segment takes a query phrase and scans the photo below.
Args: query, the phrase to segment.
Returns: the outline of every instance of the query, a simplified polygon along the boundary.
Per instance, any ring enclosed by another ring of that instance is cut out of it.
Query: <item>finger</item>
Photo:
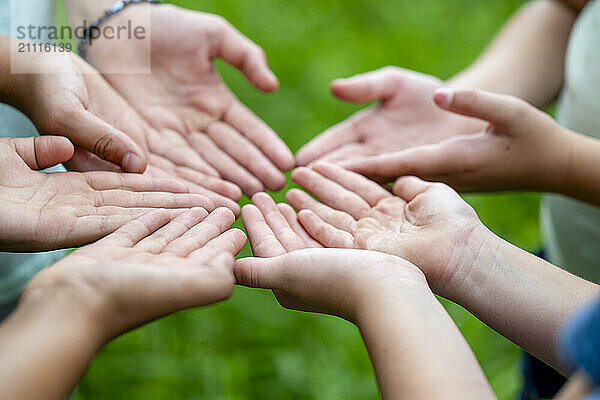
[[[263,215],[264,219],[271,229],[280,244],[285,248],[286,252],[289,252],[307,247],[301,237],[296,234],[280,211],[273,199],[267,193],[257,193],[252,197],[252,201],[256,207],[260,210]]]
[[[478,118],[492,123],[498,127],[508,126],[518,119],[520,113],[530,107],[523,101],[510,96],[496,94],[480,90],[455,90],[447,88],[439,88],[434,95],[434,101],[440,108],[466,116]]]
[[[135,192],[124,190],[105,190],[101,191],[94,191],[92,194],[95,207],[112,206],[132,208],[192,208],[197,207],[213,209],[213,205],[210,199],[198,194],[187,194],[189,193],[180,194],[153,192]]]
[[[358,137],[358,133],[354,128],[352,116],[350,119],[342,122],[328,129],[313,139],[299,150],[296,156],[296,163],[300,166],[304,166],[337,149],[347,144],[357,142]]]
[[[196,152],[191,148],[186,140],[178,133],[169,129],[165,129],[159,132],[152,132],[149,136],[149,150],[153,153],[166,159],[178,166],[186,167],[212,177],[220,177],[219,173]]]
[[[308,168],[300,167],[293,171],[291,176],[293,181],[315,196],[324,203],[335,209],[346,212],[357,220],[370,210],[370,204],[358,195],[348,190],[339,184],[331,180]]]
[[[239,285],[256,288],[273,289],[280,289],[285,290],[285,277],[287,273],[286,255],[267,258],[259,258],[253,257],[236,260],[234,266],[234,273],[236,280]]]
[[[207,133],[213,142],[256,177],[270,190],[278,191],[285,185],[285,178],[281,172],[251,142],[230,126],[226,124],[217,122],[210,126]]]
[[[132,247],[140,241],[165,225],[175,217],[173,212],[168,211],[170,210],[155,210],[144,214],[123,226],[119,229],[99,242],[108,245],[113,245],[123,247]],[[176,211],[180,214],[182,210]]]
[[[170,177],[180,175],[177,179],[178,182],[186,186],[189,192],[202,195],[210,199],[214,203],[214,208],[223,207],[229,208],[236,216],[240,216],[240,207],[236,202],[228,198],[181,177],[181,175],[187,175],[185,174],[181,174],[181,167],[171,170],[171,169],[167,171],[154,165],[149,165],[149,166],[145,174],[158,177]],[[214,209],[207,209],[208,211],[212,211]]]
[[[331,85],[331,90],[334,95],[341,100],[354,103],[362,103],[377,100],[387,100],[395,96],[400,89],[403,75],[401,69],[392,67],[385,67],[378,70],[356,75],[349,78],[334,80]]]
[[[180,257],[186,257],[194,251],[202,247],[211,240],[220,235],[231,227],[235,220],[235,216],[232,211],[226,208],[218,208],[210,214],[198,224],[189,230],[179,238],[175,240],[166,247],[162,252],[173,254]]]
[[[279,85],[278,80],[268,66],[264,51],[258,46],[243,35],[226,21],[222,20],[222,26],[220,40],[216,49],[216,56],[240,70],[249,81],[259,89],[267,92],[271,92],[277,89]]]
[[[291,206],[285,203],[279,203],[278,206],[279,210],[295,233],[302,238],[306,247],[314,248],[318,248],[322,247],[320,243],[313,239],[305,230],[298,221],[296,212],[294,210]]]
[[[70,141],[67,138],[58,136],[45,136],[43,137],[11,138],[1,138],[2,141],[11,144],[17,153],[30,168],[35,170],[44,169],[68,161],[73,156],[74,148]]]
[[[309,195],[302,191],[297,189],[292,189],[286,193],[286,199],[296,210],[300,211],[306,209],[310,210],[317,214],[321,218],[328,223],[339,229],[349,232],[353,232],[355,227],[356,221],[352,216],[342,211],[336,210],[317,201]]]
[[[417,146],[401,151],[340,163],[345,168],[378,181],[388,181],[404,175],[415,175],[425,179],[453,183],[467,180],[482,172],[490,163],[497,151],[498,143],[502,138],[497,136],[493,136],[486,132],[456,136],[435,144]]]
[[[311,169],[317,172],[323,176],[341,185],[350,191],[355,193],[368,202],[370,206],[374,206],[383,199],[391,196],[391,194],[377,183],[370,180],[361,175],[354,173],[334,164],[322,161],[318,161],[311,165]]]
[[[145,238],[135,245],[135,248],[140,251],[155,254],[161,253],[163,249],[190,229],[206,218],[208,216],[208,212],[201,208],[195,208],[185,212],[174,219],[171,222],[155,232],[151,235]]]
[[[149,164],[147,174],[151,176],[169,177],[176,176],[180,178],[179,180],[190,189],[186,182],[194,183],[194,186],[201,186],[206,189],[234,200],[237,202],[241,199],[242,194],[241,190],[237,185],[219,178],[203,174],[189,168],[177,166],[170,161],[161,157],[151,153],[149,156]]]
[[[295,163],[294,157],[286,143],[265,123],[246,107],[238,101],[234,101],[225,117],[225,121],[239,131],[260,149],[280,170],[287,171],[293,168]]]
[[[193,133],[189,139],[191,144],[212,166],[216,168],[224,179],[239,185],[245,194],[252,195],[260,191],[264,191],[264,187],[261,182],[240,165],[210,140],[207,135],[199,133]]]
[[[234,256],[238,254],[243,248],[246,242],[246,236],[243,231],[236,229],[230,229],[210,241],[203,247],[191,253],[189,257],[199,259],[206,258],[207,256],[211,257],[215,254],[223,253],[224,252]]]
[[[122,173],[122,168],[113,163],[104,160],[92,153],[80,147],[76,146],[75,147],[74,155],[68,162],[64,163],[65,167],[70,171],[78,172],[99,171],[104,171]]]
[[[67,121],[61,121],[60,125],[50,133],[59,133],[69,138],[74,144],[94,153],[104,160],[109,161],[120,166],[125,172],[138,173],[142,173],[146,167],[146,156],[136,143],[127,135],[94,115],[90,112],[83,109],[74,113],[72,118]]]
[[[336,248],[353,248],[353,237],[351,233],[336,228],[322,220],[319,216],[310,210],[301,210],[298,215],[298,219],[309,235],[325,247]]]
[[[161,178],[147,175],[114,173],[101,171],[95,172],[89,172],[85,173],[87,183],[95,190],[104,190],[119,189],[140,192],[159,192],[182,193],[189,193],[188,187],[181,183],[173,179]]]
[[[352,144],[347,144],[331,152],[326,154],[319,159],[333,163],[337,163],[344,160],[353,159],[357,157],[363,157],[371,155],[373,152],[370,148],[361,143],[350,143]]]
[[[242,207],[242,219],[248,235],[254,256],[259,257],[272,257],[287,253],[284,247],[276,237],[275,234],[267,223],[262,213],[255,205],[250,204]]]
[[[398,179],[395,183],[393,189],[394,194],[400,197],[407,202],[411,202],[414,198],[423,193],[434,184],[426,182],[414,176],[405,176]]]

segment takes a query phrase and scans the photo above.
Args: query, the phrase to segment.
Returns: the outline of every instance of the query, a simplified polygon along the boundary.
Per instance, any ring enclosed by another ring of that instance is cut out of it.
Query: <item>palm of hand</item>
[[[66,296],[73,296],[89,306],[94,314],[100,313],[103,321],[111,321],[109,326],[105,326],[107,338],[111,338],[123,331],[137,325],[182,309],[210,304],[230,297],[234,286],[233,256],[239,252],[245,243],[245,235],[239,230],[228,230],[234,219],[233,213],[226,209],[219,209],[210,214],[198,207],[185,212],[158,210],[145,214],[121,228],[116,232],[93,244],[79,249],[52,267],[36,276],[25,290],[53,294],[56,284],[62,285],[61,290]]]
[[[438,78],[395,67],[387,67],[382,69],[336,82],[332,86],[333,93],[341,100],[360,103],[379,99],[380,104],[356,113],[348,119],[328,129],[300,150],[297,157],[299,165],[305,165],[318,159],[334,162],[344,161],[358,157],[377,155],[401,150],[419,145],[436,143],[454,135],[469,133],[476,131],[473,120],[441,110],[433,103],[433,94],[443,83]]]
[[[410,261],[421,268],[427,276],[431,285],[436,287],[446,274],[451,274],[455,264],[456,251],[465,246],[473,229],[473,215],[469,215],[469,207],[466,203],[458,205],[454,211],[452,206],[440,208],[435,198],[443,193],[444,188],[440,188],[441,193],[435,190],[422,194],[408,203],[400,197],[384,199],[357,222],[354,234],[354,244],[357,248],[382,252],[400,257]]]
[[[220,18],[212,15],[187,11],[168,5],[153,9],[151,74],[106,74],[111,83],[163,137],[162,141],[186,153],[185,157],[171,154],[167,159],[175,164],[230,181],[241,187],[245,193],[252,194],[264,189],[279,190],[286,181],[280,171],[293,167],[293,157],[285,145],[269,127],[238,101],[219,76],[213,64],[215,58],[220,57],[244,72],[247,78],[262,90],[271,91],[277,87],[276,79],[271,76],[261,50]],[[110,58],[96,55],[104,51],[101,46],[91,57],[92,62],[100,66]],[[120,54],[136,52],[129,43],[121,43]],[[132,63],[144,61],[144,57],[140,55],[131,58]]]

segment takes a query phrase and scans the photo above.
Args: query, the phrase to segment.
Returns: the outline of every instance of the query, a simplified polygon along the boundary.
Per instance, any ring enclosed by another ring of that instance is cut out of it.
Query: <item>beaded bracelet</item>
[[[145,3],[154,4],[163,4],[157,0],[124,0],[115,2],[99,19],[84,29],[83,36],[78,45],[78,52],[81,58],[86,59],[86,52],[92,37],[92,32],[99,29],[100,25],[110,17],[119,13],[129,6],[135,4]]]

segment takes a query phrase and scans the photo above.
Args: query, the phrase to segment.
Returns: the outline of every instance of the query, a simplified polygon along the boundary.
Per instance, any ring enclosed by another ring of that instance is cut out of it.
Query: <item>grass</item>
[[[112,342],[98,355],[73,395],[75,399],[275,399],[376,399],[377,390],[369,360],[356,329],[344,321],[330,317],[281,310],[269,292],[239,288],[230,301],[217,306],[179,313],[134,331]],[[332,79],[374,69],[391,64],[415,69],[447,78],[468,65],[522,1],[518,0],[424,0],[419,2],[406,0],[229,0],[210,1],[183,0],[175,2],[186,7],[221,14],[266,50],[271,65],[283,84],[278,93],[268,96],[255,92],[238,73],[220,63],[219,68],[232,89],[279,133],[294,151],[325,128],[347,117],[361,107],[341,103],[328,94],[328,84]],[[520,383],[518,366],[520,350],[458,306],[444,303],[472,347],[500,400],[513,398]],[[487,225],[504,238],[526,249],[533,250],[539,246],[538,215],[539,196],[532,194],[503,194],[467,197]],[[250,256],[247,247],[240,256]],[[282,192],[275,197],[283,200]]]

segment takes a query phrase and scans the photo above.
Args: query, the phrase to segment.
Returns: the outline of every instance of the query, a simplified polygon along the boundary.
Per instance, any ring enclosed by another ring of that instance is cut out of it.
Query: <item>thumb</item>
[[[30,168],[35,170],[44,169],[62,163],[66,162],[73,156],[74,150],[73,146],[67,138],[56,136],[46,136],[44,137],[35,137],[2,139],[2,141],[8,142],[13,146],[17,153]]]
[[[85,109],[75,118],[66,124],[61,134],[69,138],[75,145],[83,148],[95,154],[102,159],[113,163],[120,166],[124,172],[135,173],[142,173],[145,171],[147,162],[145,154],[135,142],[128,135],[112,126]]]
[[[441,108],[459,114],[487,121],[498,127],[507,126],[518,118],[518,113],[523,110],[524,105],[522,100],[511,96],[501,95],[479,90],[455,90],[447,88],[439,88],[434,94],[434,102]]]
[[[281,256],[268,258],[245,258],[236,260],[234,266],[234,272],[238,286],[239,285],[256,288],[271,289],[278,289],[285,290],[284,285],[285,282],[284,277],[286,269],[286,264],[284,260],[285,255]]]
[[[356,75],[352,77],[343,79],[338,79],[332,82],[331,87],[332,94],[341,100],[354,103],[362,103],[376,100],[380,100],[384,101],[390,99],[398,93],[402,77],[400,71],[391,67],[386,67],[381,69],[361,74]]]

